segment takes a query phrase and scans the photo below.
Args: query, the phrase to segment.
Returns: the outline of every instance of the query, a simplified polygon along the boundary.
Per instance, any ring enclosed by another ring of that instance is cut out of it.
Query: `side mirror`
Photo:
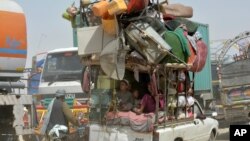
[[[206,113],[206,116],[210,117],[214,117],[213,118],[219,115],[218,114],[218,113],[214,111],[212,112]]]
[[[216,112],[212,112],[212,115],[210,116],[214,117],[218,116],[218,113]]]

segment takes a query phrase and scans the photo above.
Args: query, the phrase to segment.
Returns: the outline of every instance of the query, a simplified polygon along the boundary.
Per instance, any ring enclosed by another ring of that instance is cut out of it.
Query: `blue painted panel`
[[[76,28],[72,28],[73,30],[73,45],[74,47],[78,47],[78,43],[77,34],[77,29]]]
[[[195,90],[202,91],[212,91],[212,81],[211,66],[210,53],[209,36],[209,26],[206,24],[202,24],[198,23],[199,25],[198,31],[200,32],[202,36],[204,41],[207,45],[208,49],[208,53],[205,66],[204,67],[202,71],[195,74]]]

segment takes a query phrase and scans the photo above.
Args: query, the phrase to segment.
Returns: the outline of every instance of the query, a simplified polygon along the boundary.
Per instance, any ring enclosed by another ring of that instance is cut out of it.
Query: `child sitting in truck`
[[[163,109],[164,103],[164,101],[162,97],[162,91],[159,90],[157,95],[156,96],[153,92],[153,86],[152,82],[149,82],[147,85],[148,91],[143,97],[140,104],[140,108],[135,108],[134,110],[137,114],[146,113],[154,113],[156,109],[156,97],[159,96],[159,108],[160,110]]]
[[[117,91],[118,105],[118,109],[121,111],[130,111],[132,108],[133,107],[132,102],[132,95],[129,90],[129,81],[125,79],[124,79],[120,81],[120,88],[118,92]]]
[[[140,103],[141,101],[140,97],[139,90],[135,89],[132,90],[133,104],[133,109],[131,110],[135,111],[136,108],[140,108]]]

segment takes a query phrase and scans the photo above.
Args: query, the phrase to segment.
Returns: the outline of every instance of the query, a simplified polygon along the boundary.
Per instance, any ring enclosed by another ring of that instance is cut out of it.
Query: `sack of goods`
[[[193,105],[195,101],[193,97],[191,96],[186,96],[188,97],[182,96],[178,96],[178,107],[183,107],[188,106],[189,107]]]

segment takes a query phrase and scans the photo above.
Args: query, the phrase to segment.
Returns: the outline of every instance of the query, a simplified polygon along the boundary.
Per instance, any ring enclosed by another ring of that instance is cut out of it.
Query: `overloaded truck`
[[[211,94],[211,84],[203,88],[201,83],[205,72],[201,73],[204,66],[208,65],[209,76],[209,80],[204,83],[211,83],[211,67],[206,63],[209,52],[208,48],[204,42],[208,43],[208,29],[207,25],[203,25],[181,18],[166,17],[162,18],[160,14],[164,12],[164,1],[153,3],[145,4],[141,1],[130,1],[126,3],[122,0],[114,0],[110,2],[106,1],[81,1],[79,11],[73,6],[67,9],[67,13],[63,17],[71,20],[74,30],[74,40],[78,47],[78,52],[83,68],[81,80],[82,91],[89,96],[89,120],[86,129],[86,140],[107,141],[152,141],[175,140],[173,141],[192,140],[202,141],[207,140],[214,140],[218,132],[218,122],[212,118],[206,116],[200,105],[194,98],[196,92],[206,92]],[[128,81],[129,90],[137,89],[142,99],[147,96],[147,89],[151,89],[150,92],[155,105],[154,111],[148,112],[145,110],[141,115],[136,109],[126,110],[122,110],[122,103],[118,96],[119,89],[125,80]],[[196,82],[197,72],[200,72],[200,82]],[[181,11],[188,8],[182,5]],[[189,12],[183,13],[177,10],[183,16]],[[179,14],[174,16],[181,17]]]
[[[219,85],[220,105],[216,106],[219,114],[221,113],[220,118],[224,118],[227,121],[232,122],[236,122],[249,121],[250,113],[250,75],[249,71],[250,59],[250,52],[249,45],[245,46],[241,46],[239,51],[233,53],[231,48],[235,48],[235,45],[239,44],[243,41],[249,38],[249,32],[245,32],[240,34],[234,38],[227,41],[218,57],[217,66],[217,73]],[[232,54],[231,58],[227,58],[228,54]]]
[[[18,135],[32,134],[35,123],[32,122],[34,114],[33,110],[32,101],[32,96],[25,94],[20,94],[20,89],[24,89],[25,84],[20,81],[20,79],[23,75],[23,71],[25,66],[27,54],[27,43],[26,26],[25,17],[24,13],[22,9],[16,2],[9,0],[1,0],[0,3],[0,41],[0,105],[0,140],[15,140]]]
[[[202,70],[207,64],[206,56],[210,53],[204,41],[208,44],[208,26],[200,24],[181,18],[170,20],[164,25],[160,18],[157,7],[152,5],[144,6],[147,10],[145,14],[139,7],[137,12],[126,16],[126,10],[121,12],[116,13],[118,16],[109,15],[107,19],[97,16],[93,14],[94,4],[102,3],[106,6],[110,4],[115,7],[117,3],[124,4],[124,1],[119,1],[115,0],[110,3],[106,1],[94,2],[81,1],[79,9],[73,6],[67,9],[67,13],[63,16],[72,21],[72,25],[74,29],[74,40],[77,47],[56,49],[47,53],[39,87],[39,93],[36,100],[42,104],[37,107],[41,123],[47,107],[56,90],[61,89],[66,89],[66,101],[71,107],[74,112],[78,107],[86,106],[87,111],[86,113],[87,121],[85,133],[86,140],[111,141],[160,141],[168,139],[177,141],[184,140],[214,140],[218,132],[218,122],[212,118],[206,116],[199,103],[194,98],[196,92],[211,92],[209,88],[202,87],[198,85],[196,80],[198,76],[202,79]],[[120,81],[124,79],[128,80],[132,90],[137,88],[143,98],[147,87],[147,83],[152,82],[155,107],[155,112],[139,114],[134,111],[122,111],[119,107],[121,104],[117,96],[119,89]],[[183,24],[187,26],[188,34],[184,31],[185,27],[178,27]],[[193,75],[200,71],[200,75]],[[127,8],[126,4],[121,6]],[[187,39],[189,35],[191,39]],[[120,16],[122,12],[124,15]]]

